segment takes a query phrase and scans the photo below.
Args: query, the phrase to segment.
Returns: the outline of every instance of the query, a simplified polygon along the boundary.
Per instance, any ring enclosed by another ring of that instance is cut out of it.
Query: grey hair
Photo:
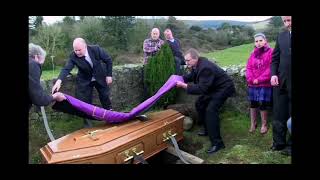
[[[190,54],[191,58],[194,59],[198,59],[200,55],[199,56],[199,52],[195,49],[193,48],[191,48],[185,52],[185,55]]]
[[[153,31],[158,31],[160,34],[160,32],[159,28],[154,28],[151,30],[151,34]]]
[[[258,33],[254,35],[254,38],[259,37],[259,36],[264,38],[265,40],[266,38],[266,36],[262,33]]]
[[[29,57],[30,57],[34,58],[36,55],[40,55],[45,57],[46,56],[46,52],[43,48],[38,45],[31,43],[29,43]]]

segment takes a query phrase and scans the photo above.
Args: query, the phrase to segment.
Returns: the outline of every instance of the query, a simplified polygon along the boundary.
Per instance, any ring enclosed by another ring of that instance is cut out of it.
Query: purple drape
[[[79,110],[96,119],[105,121],[111,123],[117,123],[126,121],[131,119],[135,117],[144,111],[148,109],[158,100],[166,93],[176,86],[176,81],[180,81],[184,82],[182,76],[175,75],[171,75],[170,77],[164,85],[159,89],[157,93],[136,107],[134,108],[128,113],[119,112],[107,110],[90,104],[86,103],[66,94],[65,95],[67,99],[68,102],[74,107]]]

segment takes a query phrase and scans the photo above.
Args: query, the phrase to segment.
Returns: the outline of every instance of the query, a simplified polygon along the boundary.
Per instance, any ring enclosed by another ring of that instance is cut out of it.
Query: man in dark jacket
[[[111,58],[101,47],[97,46],[93,46],[87,45],[84,39],[80,38],[76,38],[73,43],[74,52],[72,52],[68,61],[65,66],[61,71],[58,79],[52,89],[52,92],[59,91],[61,83],[75,66],[77,66],[78,70],[76,81],[76,86],[75,97],[87,103],[92,104],[93,88],[94,87],[96,88],[99,94],[99,98],[103,108],[110,110],[112,108],[111,103],[109,96],[109,89],[108,85],[112,84],[112,62]],[[85,127],[92,126],[90,121],[87,119],[85,119]],[[101,64],[104,63],[105,67]]]
[[[185,61],[181,50],[181,46],[180,41],[176,38],[174,38],[171,30],[170,29],[166,29],[164,32],[165,37],[171,49],[174,56],[176,73],[178,75],[182,75],[182,72],[181,65],[185,65]]]
[[[275,87],[273,88],[274,100],[274,119],[272,124],[273,128],[273,144],[271,148],[273,150],[282,150],[287,147],[291,152],[291,142],[290,138],[287,144],[286,141],[286,136],[287,128],[286,123],[290,116],[291,118],[291,16],[282,16],[283,23],[287,29],[286,31],[280,33],[277,38],[274,50],[272,56],[272,70],[271,85]]]
[[[29,47],[29,99],[29,112],[32,105],[33,104],[39,106],[46,106],[50,104],[51,102],[56,101],[61,101],[67,98],[61,93],[59,92],[52,94],[54,95],[49,95],[45,92],[40,84],[40,77],[42,72],[41,70],[41,66],[44,62],[45,60],[46,52],[38,45],[31,43],[30,42]]]
[[[200,95],[196,103],[196,107],[200,122],[203,122],[205,128],[197,134],[203,136],[209,135],[210,140],[212,145],[207,151],[209,154],[214,153],[225,147],[222,139],[220,135],[220,129],[219,108],[223,105],[227,98],[231,96],[235,93],[235,89],[234,84],[231,78],[227,75],[225,71],[216,65],[205,58],[199,57],[199,53],[194,49],[189,49],[185,54],[185,61],[188,67],[188,68],[192,69],[190,74],[183,76],[185,82],[189,82],[193,81],[195,83],[193,85],[189,85],[185,83],[181,82],[177,82],[177,87],[185,88],[188,94]]]

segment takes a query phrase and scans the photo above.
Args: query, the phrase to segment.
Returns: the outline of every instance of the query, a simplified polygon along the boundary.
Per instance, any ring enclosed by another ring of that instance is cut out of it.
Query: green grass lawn
[[[252,134],[248,132],[250,125],[250,120],[248,115],[230,110],[227,110],[222,113],[220,117],[221,119],[221,135],[224,141],[226,148],[216,153],[216,154],[209,155],[205,152],[211,144],[208,137],[201,137],[196,135],[200,127],[197,126],[192,129],[192,131],[184,132],[185,139],[184,140],[185,144],[185,148],[192,147],[197,147],[192,153],[197,156],[205,160],[205,164],[291,164],[291,157],[283,155],[278,152],[274,152],[269,149],[272,144],[272,134],[271,123],[272,117],[269,117],[269,130],[267,134],[263,135],[260,134],[260,126],[261,128],[260,118],[258,118],[258,127],[255,133]]]
[[[44,80],[50,80],[54,78],[57,78],[58,77],[60,72],[62,68],[63,67],[58,66],[53,70],[46,70],[42,71],[41,79]],[[78,70],[77,70],[76,66],[71,72],[72,74],[76,74]]]
[[[201,56],[202,56],[215,59],[220,66],[237,65],[246,65],[248,59],[250,55],[253,50],[253,43],[249,43],[251,44],[246,44],[238,46],[237,46],[223,50],[212,52],[213,53],[201,54]],[[275,42],[271,42],[270,45],[273,49],[275,45]]]

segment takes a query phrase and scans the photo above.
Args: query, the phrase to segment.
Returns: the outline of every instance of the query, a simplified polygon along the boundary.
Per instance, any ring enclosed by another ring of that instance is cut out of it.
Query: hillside
[[[246,64],[250,54],[253,50],[253,43],[249,43],[251,44],[246,44],[226,49],[219,51],[214,52],[205,54],[201,54],[201,55],[210,59],[215,59],[220,66],[237,65],[244,65]],[[273,49],[275,45],[275,42],[271,42],[270,45]]]
[[[249,23],[248,25],[252,26],[255,31],[261,31],[265,29],[270,21],[270,19],[268,19],[266,20],[257,22]]]

